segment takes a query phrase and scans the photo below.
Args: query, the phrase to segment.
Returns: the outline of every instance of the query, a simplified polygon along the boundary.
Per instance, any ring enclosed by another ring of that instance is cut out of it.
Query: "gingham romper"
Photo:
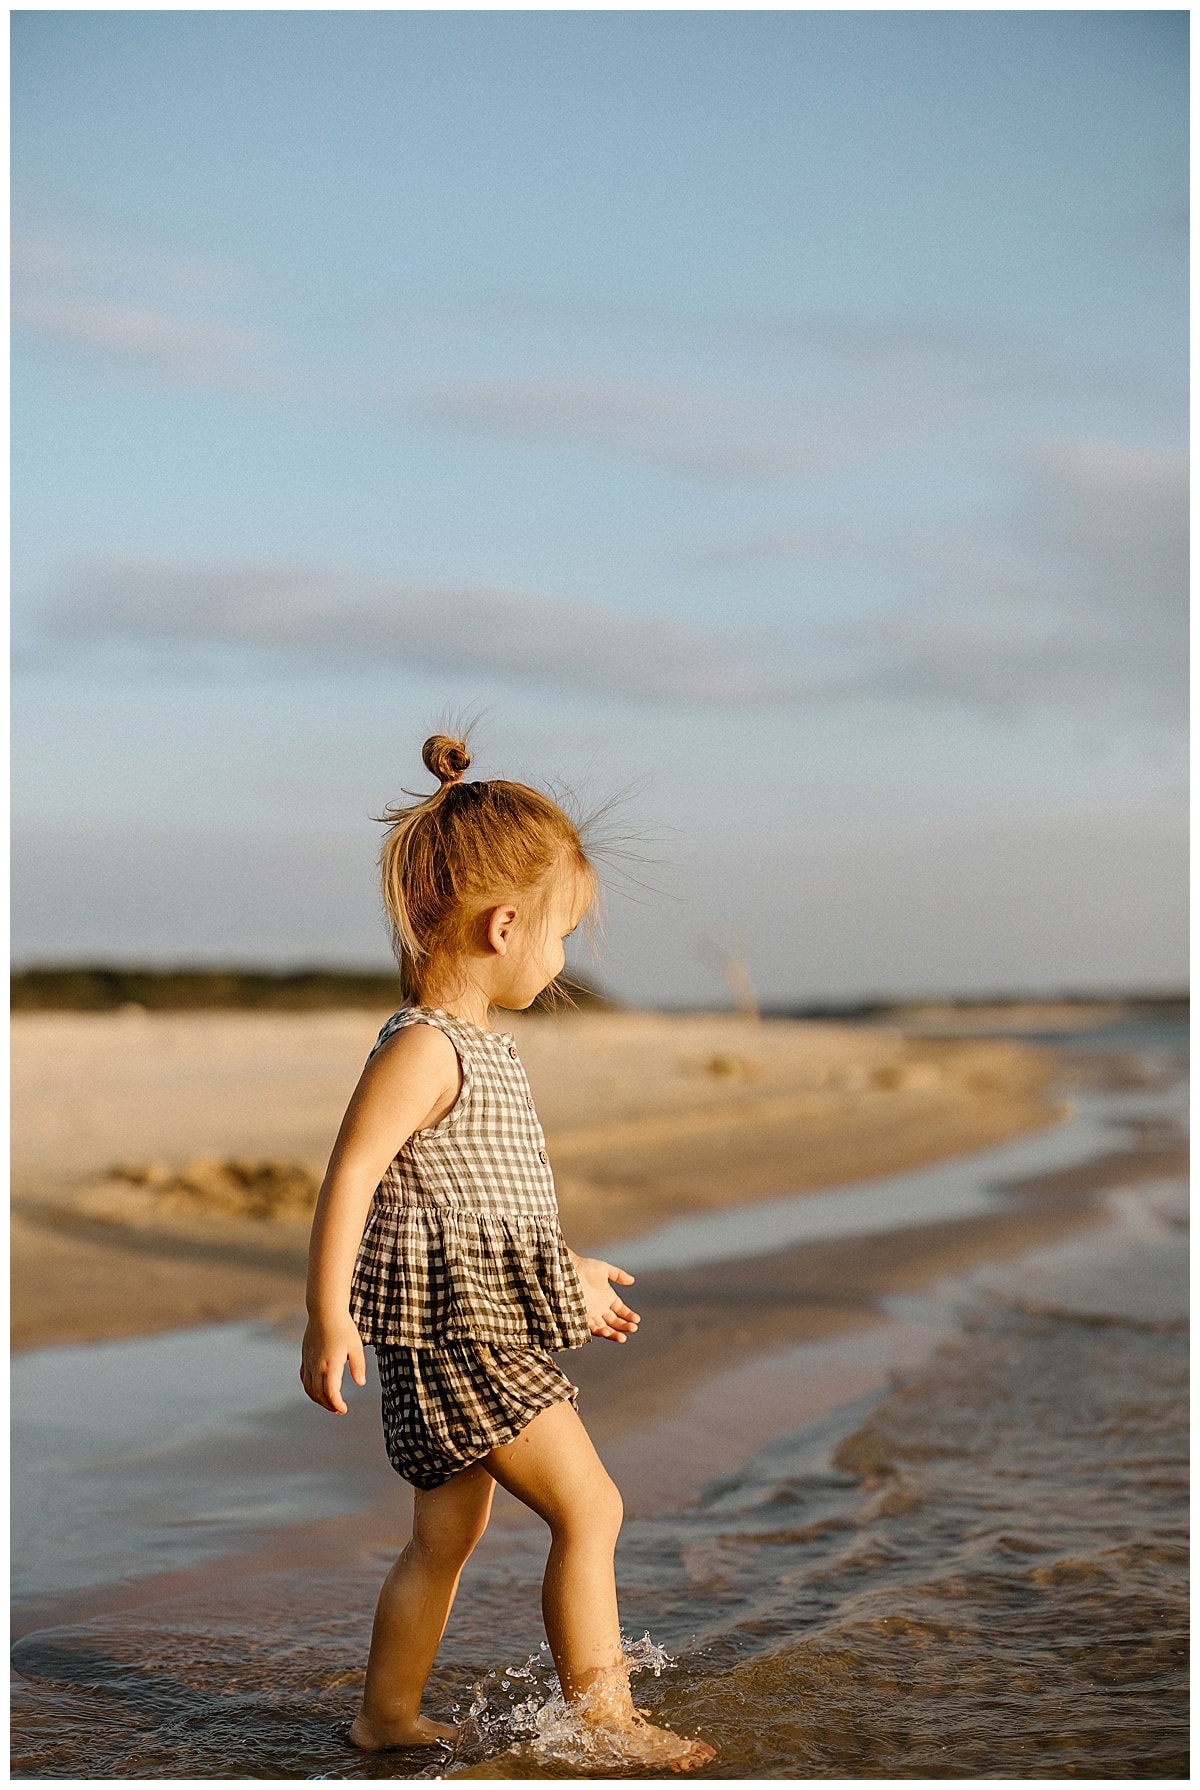
[[[363,1340],[375,1346],[381,1384],[386,1451],[397,1473],[421,1489],[432,1489],[521,1431],[539,1411],[566,1398],[577,1404],[578,1392],[547,1351],[579,1347],[590,1337],[583,1289],[561,1232],[545,1142],[512,1034],[482,1029],[437,1009],[412,1005],[399,1011],[382,1027],[371,1056],[400,1028],[417,1023],[437,1026],[451,1039],[461,1062],[462,1086],[455,1107],[435,1125],[412,1135],[388,1167],[376,1191],[353,1272],[350,1309]]]

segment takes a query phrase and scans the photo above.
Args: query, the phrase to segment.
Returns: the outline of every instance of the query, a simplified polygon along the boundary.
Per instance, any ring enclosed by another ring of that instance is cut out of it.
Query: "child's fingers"
[[[351,1375],[356,1385],[361,1386],[366,1386],[366,1371],[365,1352],[360,1342],[358,1347],[351,1349],[348,1359]]]
[[[336,1411],[339,1407],[332,1403],[325,1376],[321,1373],[309,1373],[302,1369],[300,1377],[307,1396],[315,1403],[327,1410]]]
[[[622,1341],[627,1340],[627,1334],[636,1331],[639,1319],[632,1315],[628,1318],[623,1318],[610,1309],[598,1315],[595,1321],[597,1327],[594,1333]]]
[[[623,1284],[634,1284],[635,1276],[611,1264],[605,1263],[604,1265],[608,1279]]]

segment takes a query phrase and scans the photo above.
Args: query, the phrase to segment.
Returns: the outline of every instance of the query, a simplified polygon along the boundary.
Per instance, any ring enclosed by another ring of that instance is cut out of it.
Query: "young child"
[[[580,1347],[594,1335],[624,1344],[640,1320],[609,1284],[632,1285],[633,1276],[605,1261],[575,1256],[563,1239],[545,1143],[513,1037],[487,1026],[492,1006],[523,1011],[564,967],[563,943],[596,898],[597,878],[573,823],[553,801],[523,785],[501,780],[462,782],[471,759],[464,742],[437,734],[425,743],[422,760],[441,785],[431,798],[391,812],[380,865],[405,1004],[384,1026],[344,1115],[313,1222],[301,1379],[310,1398],[343,1414],[342,1372],[365,1385],[365,1341],[376,1346],[387,1452],[394,1469],[414,1486],[413,1537],[386,1578],[376,1611],[363,1702],[349,1739],[367,1751],[452,1741],[457,1729],[422,1716],[420,1702],[464,1565],[485,1530],[497,1482],[544,1518],[552,1537],[542,1590],[542,1616],[564,1697],[624,1760],[687,1771],[714,1757],[715,1748],[652,1725],[634,1707],[622,1654],[613,1561],[623,1504],[576,1411],[577,1390],[548,1351]]]

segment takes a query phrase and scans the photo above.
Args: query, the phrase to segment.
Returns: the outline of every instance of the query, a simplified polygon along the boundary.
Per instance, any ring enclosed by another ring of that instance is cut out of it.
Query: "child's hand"
[[[615,1281],[621,1284],[633,1284],[635,1276],[600,1259],[575,1256],[571,1253],[584,1290],[589,1324],[592,1334],[623,1343],[637,1328],[641,1318],[614,1293],[609,1281]]]
[[[367,1384],[364,1347],[356,1325],[347,1312],[344,1318],[329,1322],[310,1317],[303,1340],[300,1377],[307,1395],[326,1410],[345,1415],[348,1408],[341,1394],[343,1372],[348,1362],[352,1379],[359,1387]]]

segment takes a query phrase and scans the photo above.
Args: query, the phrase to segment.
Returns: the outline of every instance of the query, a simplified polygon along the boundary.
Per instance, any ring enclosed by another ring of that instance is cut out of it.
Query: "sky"
[[[24,12],[12,14],[14,961],[379,966],[389,960],[374,865],[384,807],[432,787],[419,747],[440,725],[473,717],[473,771],[558,790],[589,818],[607,889],[601,955],[575,961],[625,1001],[721,1005],[721,959],[740,954],[764,1003],[1178,986],[1185,977],[1187,14],[1182,12]]]

